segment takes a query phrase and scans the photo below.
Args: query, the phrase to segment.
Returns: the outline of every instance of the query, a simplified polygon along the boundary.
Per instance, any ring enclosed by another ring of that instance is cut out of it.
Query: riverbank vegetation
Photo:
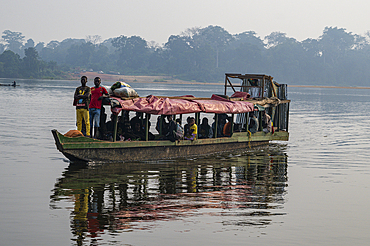
[[[19,32],[14,32],[7,30],[3,32],[0,48],[0,77],[25,78],[70,78],[69,74],[78,73],[85,71],[95,71],[106,74],[137,75],[149,75],[166,76],[173,79],[204,82],[219,82],[223,80],[225,73],[260,73],[273,75],[278,82],[300,85],[364,86],[370,86],[370,51],[369,32],[363,36],[347,32],[345,28],[331,27],[326,27],[321,36],[316,39],[311,38],[299,41],[280,32],[274,32],[261,39],[253,30],[232,35],[220,26],[209,26],[204,28],[191,28],[178,35],[171,35],[166,43],[161,45],[154,42],[149,42],[138,36],[121,36],[103,40],[98,35],[85,37],[87,39],[66,39],[62,41],[52,41],[46,44],[41,42],[36,45],[32,39],[25,41],[25,37]]]

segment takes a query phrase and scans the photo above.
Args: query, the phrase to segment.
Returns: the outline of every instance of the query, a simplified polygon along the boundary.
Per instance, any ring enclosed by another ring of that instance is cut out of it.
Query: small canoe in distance
[[[19,86],[21,85],[15,84],[16,85],[12,84],[0,84],[0,86],[13,86],[14,87]]]

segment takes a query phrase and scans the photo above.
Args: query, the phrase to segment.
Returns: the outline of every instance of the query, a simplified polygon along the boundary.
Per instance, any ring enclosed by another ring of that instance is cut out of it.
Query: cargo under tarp
[[[118,101],[121,107],[116,107],[112,108],[112,112],[116,114],[120,113],[122,110],[139,112],[157,115],[171,115],[193,113],[203,112],[206,113],[215,113],[219,114],[222,113],[233,114],[250,112],[255,110],[253,103],[244,101],[231,101],[223,99],[224,100],[206,99],[198,99],[194,97],[186,96],[186,99],[182,99],[185,97],[171,98],[159,98],[152,95],[144,98],[136,98],[127,100],[123,100],[119,98],[111,97]]]

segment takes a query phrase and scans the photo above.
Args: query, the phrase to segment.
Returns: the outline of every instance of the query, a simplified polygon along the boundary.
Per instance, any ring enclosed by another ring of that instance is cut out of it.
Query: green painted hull
[[[62,152],[66,157],[72,161],[88,161],[111,162],[142,161],[166,159],[197,156],[209,154],[253,147],[267,144],[271,141],[288,141],[289,133],[284,131],[275,132],[274,134],[270,133],[258,132],[250,136],[245,132],[235,132],[232,137],[201,139],[195,141],[185,140],[173,142],[167,140],[145,141],[122,141],[112,142],[93,139],[85,137],[77,137],[73,138],[65,137],[56,130],[51,130],[58,150]]]

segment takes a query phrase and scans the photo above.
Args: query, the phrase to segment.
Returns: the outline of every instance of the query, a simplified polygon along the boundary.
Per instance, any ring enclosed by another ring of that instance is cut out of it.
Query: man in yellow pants
[[[89,108],[89,103],[90,99],[91,91],[90,87],[86,86],[87,81],[87,77],[82,75],[81,80],[81,86],[77,87],[75,91],[74,98],[74,106],[76,106],[76,111],[77,129],[78,131],[82,131],[82,123],[83,119],[86,127],[86,134],[89,138],[90,134],[90,129]]]

